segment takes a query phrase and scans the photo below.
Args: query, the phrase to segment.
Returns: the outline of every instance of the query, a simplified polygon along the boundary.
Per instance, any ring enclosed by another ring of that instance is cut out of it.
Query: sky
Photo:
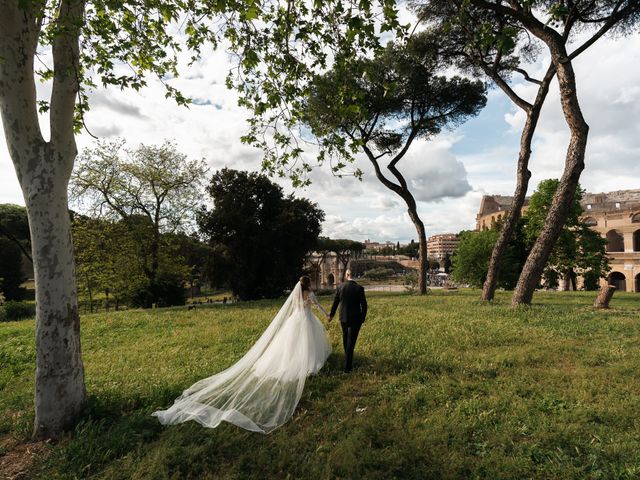
[[[259,170],[262,156],[260,151],[241,143],[240,138],[246,131],[247,111],[237,106],[237,95],[226,88],[224,81],[231,64],[225,51],[211,51],[196,64],[182,70],[180,77],[169,81],[194,101],[188,109],[164,97],[164,87],[157,81],[149,80],[149,86],[139,92],[100,89],[90,94],[91,109],[85,120],[88,130],[99,138],[123,137],[131,148],[141,144],[160,144],[166,139],[175,141],[179,150],[192,158],[205,158],[212,172],[224,167],[242,170]],[[473,229],[482,194],[512,195],[515,185],[515,173],[520,133],[525,117],[496,87],[489,90],[487,106],[479,115],[453,131],[446,131],[433,138],[416,142],[398,166],[409,181],[428,235]],[[585,169],[581,178],[581,186],[591,193],[640,188],[640,34],[617,39],[603,39],[574,61],[578,94],[584,116],[590,127]],[[310,175],[311,186],[294,191],[287,180],[273,179],[286,190],[316,202],[326,215],[322,235],[359,240],[405,242],[418,238],[402,200],[378,182],[365,158],[359,158],[356,165],[366,173],[361,181],[351,177],[334,178],[327,166],[315,168]],[[534,141],[530,168],[532,172],[529,194],[542,179],[561,177],[569,134],[561,111],[557,86],[554,82],[545,104]],[[25,204],[2,133],[0,137],[0,203]],[[528,99],[532,98],[536,87],[514,77],[513,88]],[[528,69],[541,79],[549,58],[542,56]],[[84,131],[77,139],[79,149],[91,147],[94,140]],[[50,85],[38,85],[39,98],[48,98]],[[47,119],[41,118],[43,133],[48,138]]]

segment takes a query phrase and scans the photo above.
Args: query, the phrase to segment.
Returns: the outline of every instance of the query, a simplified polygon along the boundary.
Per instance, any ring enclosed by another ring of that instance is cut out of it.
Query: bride
[[[162,424],[175,424],[193,420],[207,427],[216,428],[223,420],[248,430],[267,434],[284,424],[292,415],[301,397],[306,377],[319,371],[331,352],[331,346],[324,326],[311,311],[312,303],[328,318],[327,314],[311,291],[309,277],[303,276],[263,334],[244,356],[236,363],[224,371],[199,381],[183,392],[167,410],[153,412]]]

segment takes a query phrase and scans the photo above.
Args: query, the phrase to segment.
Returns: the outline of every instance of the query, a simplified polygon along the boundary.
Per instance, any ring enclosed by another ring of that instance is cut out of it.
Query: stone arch
[[[598,225],[598,221],[595,218],[591,217],[585,217],[583,221],[586,225],[592,227],[592,226],[596,226]]]
[[[622,272],[612,271],[608,277],[608,281],[609,285],[615,286],[617,291],[622,291],[622,292],[626,291],[626,277]]]
[[[640,252],[640,229],[634,231],[632,235],[633,235],[633,251],[636,252]]]
[[[607,252],[624,252],[624,240],[623,236],[621,232],[617,230],[611,230],[606,233],[607,247]]]
[[[635,287],[634,291],[637,293],[640,292],[640,273],[635,276]]]
[[[640,212],[639,212],[632,215],[631,220],[632,223],[640,223]]]
[[[333,286],[335,283],[335,277],[333,273],[329,273],[327,277],[327,283],[329,286]]]

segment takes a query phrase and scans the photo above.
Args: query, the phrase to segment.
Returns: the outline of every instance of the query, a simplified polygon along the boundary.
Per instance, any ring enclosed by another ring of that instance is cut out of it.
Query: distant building
[[[581,204],[583,209],[582,220],[594,230],[607,240],[606,250],[611,270],[607,279],[601,282],[616,286],[618,291],[640,292],[640,189],[593,194],[589,193],[584,194]],[[513,201],[513,197],[485,195],[482,199],[479,212],[476,218],[476,230],[484,230],[490,228],[496,222],[502,219],[509,209]]]
[[[427,242],[427,247],[428,257],[441,261],[444,259],[447,254],[451,257],[456,250],[459,242],[459,238],[457,234],[449,233],[444,234],[439,234],[428,237]]]
[[[386,248],[396,248],[396,243],[389,241],[383,243],[379,242],[373,242],[368,239],[363,242],[364,248],[368,253],[380,251]]]
[[[476,231],[487,230],[492,229],[496,222],[500,221],[510,209],[513,202],[513,196],[491,195],[484,195],[482,198],[479,212],[476,217]],[[523,211],[526,211],[529,198],[527,197],[524,204]]]

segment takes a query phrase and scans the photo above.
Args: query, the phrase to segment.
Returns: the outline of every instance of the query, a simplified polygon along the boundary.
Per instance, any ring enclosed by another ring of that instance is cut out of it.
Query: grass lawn
[[[591,308],[596,293],[537,293],[533,308],[510,310],[508,293],[501,293],[492,305],[480,304],[477,291],[464,290],[456,292],[437,291],[424,298],[403,294],[369,294],[370,313],[357,344],[354,373],[344,376],[339,324],[329,327],[334,351],[320,375],[310,378],[293,420],[268,436],[250,433],[225,423],[213,431],[192,423],[163,428],[150,413],[166,406],[187,386],[234,363],[260,335],[280,305],[280,301],[260,301],[202,308],[120,312],[82,316],[82,342],[89,402],[85,416],[74,432],[56,444],[25,445],[33,419],[34,322],[0,323],[0,456],[6,472],[12,462],[22,462],[23,478],[190,479],[360,479],[623,479],[640,478],[640,295],[616,293],[610,311],[596,311]]]

